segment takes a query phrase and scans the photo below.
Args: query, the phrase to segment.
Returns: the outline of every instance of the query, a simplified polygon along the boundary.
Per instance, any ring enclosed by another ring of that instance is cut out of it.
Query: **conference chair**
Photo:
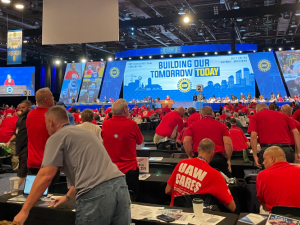
[[[151,130],[145,130],[141,132],[144,138],[144,142],[147,143],[153,143],[153,138],[155,134],[155,131]]]
[[[158,163],[150,163],[149,166],[149,173],[154,174],[172,174],[172,173],[175,168],[172,164]]]
[[[169,157],[172,158],[178,158],[183,159],[188,158],[188,155],[185,153],[174,153]]]
[[[300,216],[300,208],[296,207],[292,207],[278,206],[274,206],[272,209],[272,213],[279,215],[287,215],[287,214],[298,217]]]
[[[67,182],[63,182],[61,183],[57,183],[52,185],[51,190],[52,193],[62,194],[66,194],[69,190],[67,186]]]

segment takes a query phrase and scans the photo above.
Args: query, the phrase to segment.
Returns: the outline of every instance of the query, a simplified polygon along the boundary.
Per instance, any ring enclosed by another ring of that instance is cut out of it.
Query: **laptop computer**
[[[30,192],[34,181],[36,177],[36,175],[27,175],[26,180],[25,178],[25,183],[24,187],[23,194],[10,199],[7,201],[20,202],[25,202]],[[43,194],[42,197],[44,197],[48,195],[48,187]]]

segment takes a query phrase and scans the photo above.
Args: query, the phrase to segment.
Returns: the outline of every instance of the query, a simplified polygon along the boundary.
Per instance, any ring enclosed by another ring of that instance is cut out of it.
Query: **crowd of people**
[[[289,164],[300,162],[300,108],[298,103],[290,103],[281,108],[272,103],[268,106],[254,102],[248,104],[236,103],[226,103],[224,107],[220,106],[219,112],[214,112],[208,105],[199,112],[193,107],[187,109],[180,107],[173,110],[168,107],[152,109],[144,104],[140,107],[136,106],[130,110],[126,101],[122,99],[116,100],[111,107],[92,110],[86,109],[81,112],[74,107],[67,109],[63,102],[55,102],[51,90],[44,88],[36,92],[37,107],[33,108],[30,101],[24,100],[16,108],[5,106],[0,112],[3,118],[0,128],[0,141],[10,148],[16,150],[12,153],[18,158],[18,167],[19,187],[23,182],[28,174],[37,175],[31,191],[19,214],[13,220],[18,224],[24,224],[32,207],[38,200],[47,187],[59,182],[60,171],[64,172],[71,187],[66,195],[55,200],[55,207],[75,197],[77,203],[76,224],[85,224],[92,219],[99,223],[130,224],[130,200],[129,189],[133,194],[133,200],[139,191],[139,169],[137,161],[136,146],[143,143],[143,136],[138,126],[139,123],[154,120],[160,120],[152,140],[156,144],[164,142],[166,137],[171,141],[177,142],[178,147],[188,156],[178,163],[168,181],[165,192],[171,195],[171,206],[177,196],[195,194],[210,194],[215,197],[233,213],[236,209],[236,204],[222,175],[232,178],[231,158],[233,154],[241,154],[248,149],[252,149],[255,165],[262,170],[257,176],[257,198],[265,210],[270,211],[273,206],[289,206],[300,207],[300,198],[295,187],[300,183],[298,175],[300,167]],[[250,140],[244,135],[247,131],[250,136]],[[102,129],[98,126],[102,123]],[[96,210],[90,211],[90,207]]]

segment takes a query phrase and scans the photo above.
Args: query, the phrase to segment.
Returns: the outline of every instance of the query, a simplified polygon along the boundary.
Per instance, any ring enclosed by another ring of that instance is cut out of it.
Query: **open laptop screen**
[[[24,193],[25,195],[29,195],[30,192],[34,181],[36,176],[34,175],[27,175],[25,182]],[[46,196],[48,193],[48,187],[43,194],[43,196]]]

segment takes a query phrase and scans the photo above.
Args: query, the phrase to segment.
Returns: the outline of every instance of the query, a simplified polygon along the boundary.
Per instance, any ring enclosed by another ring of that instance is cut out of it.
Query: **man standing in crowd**
[[[215,145],[213,141],[209,139],[203,139],[199,144],[198,153],[198,157],[191,159],[185,159],[181,161],[177,165],[172,174],[168,182],[165,190],[166,194],[171,194],[171,206],[173,206],[174,200],[175,197],[184,195],[203,194],[209,194],[215,197],[224,205],[231,211],[234,212],[236,208],[236,206],[232,196],[224,179],[220,173],[209,165],[210,161],[213,159],[214,153]]]
[[[184,140],[184,148],[189,158],[193,158],[195,153],[197,156],[197,151],[200,141],[205,138],[209,138],[213,141],[215,145],[214,156],[210,163],[213,168],[217,168],[230,178],[231,176],[231,166],[230,162],[232,153],[232,142],[230,137],[228,128],[222,123],[213,119],[213,111],[211,107],[207,106],[202,108],[202,119],[196,122],[190,126],[185,135]]]
[[[298,111],[299,108],[300,110],[299,103],[296,103],[294,108],[293,109],[292,114],[293,114],[297,111]],[[297,113],[300,114],[300,111]],[[298,116],[300,117],[300,115]],[[300,118],[298,119],[300,120]]]
[[[250,147],[250,143],[249,141],[243,132],[241,128],[236,127],[236,122],[235,118],[233,118],[231,119],[231,123],[230,136],[232,141],[233,147],[233,151],[241,151],[249,148]]]
[[[46,124],[50,137],[47,142],[42,166],[34,182],[30,193],[19,214],[14,218],[14,222],[23,225],[27,218],[31,209],[51,182],[57,172],[59,167],[63,168],[66,175],[72,186],[66,196],[56,199],[56,206],[69,199],[76,197],[77,202],[76,217],[76,225],[85,225],[94,222],[91,224],[120,224],[129,225],[131,220],[130,211],[130,198],[124,176],[112,162],[101,142],[96,136],[92,135],[85,130],[79,127],[69,125],[68,117],[65,109],[60,106],[53,106],[46,114]]]
[[[156,145],[159,141],[159,140],[163,139],[167,137],[174,140],[175,141],[178,134],[182,131],[183,127],[183,116],[185,112],[184,108],[180,106],[176,111],[173,111],[165,115],[160,123],[156,129],[156,132],[153,141]]]
[[[256,109],[257,113],[251,117],[248,129],[248,133],[251,134],[251,139],[250,141],[253,153],[253,156],[257,167],[262,168],[262,166],[264,150],[270,147],[275,145],[281,147],[284,152],[285,152],[287,161],[291,163],[295,161],[298,162],[300,159],[300,138],[299,133],[292,119],[282,113],[275,111],[269,110],[267,104],[257,104]],[[289,144],[290,142],[289,134],[290,130],[293,133],[297,150],[296,156]],[[257,156],[257,135],[260,142],[262,149]]]
[[[129,190],[133,190],[135,197],[138,192],[139,170],[136,157],[136,145],[139,145],[143,143],[143,137],[139,129],[138,125],[134,121],[127,119],[129,114],[129,108],[127,102],[123,99],[119,99],[114,103],[112,107],[113,117],[105,122],[102,127],[102,132],[103,144],[111,159],[118,167],[120,171],[126,175],[126,180]]]
[[[75,125],[75,119],[73,115],[68,111],[67,112],[69,118],[69,122],[71,125]],[[62,106],[66,108],[66,104],[65,106],[64,102],[57,102],[56,105]]]
[[[31,102],[27,100],[23,100],[19,106],[19,111],[20,109],[21,114],[17,122],[16,121],[16,126],[18,131],[9,141],[6,145],[9,146],[9,145],[14,139],[16,142],[16,154],[19,158],[19,168],[17,174],[19,178],[19,188],[25,180],[26,177],[28,172],[27,168],[28,150],[28,146],[27,148],[28,142],[27,131],[26,124],[27,116],[31,109]]]
[[[28,114],[26,123],[28,139],[28,158],[27,163],[29,175],[30,174],[36,175],[41,167],[42,161],[43,159],[45,146],[49,136],[48,132],[46,128],[45,118],[45,114],[48,110],[48,109],[54,105],[54,99],[51,91],[47,88],[41,88],[36,93],[36,100],[38,107],[34,109]]]
[[[92,122],[94,118],[94,114],[92,110],[88,109],[84,109],[81,115],[81,119],[83,123],[79,125],[76,126],[78,126],[85,129],[90,131],[94,134],[102,141],[101,132],[101,128],[97,125],[93,124]]]
[[[257,193],[257,197],[259,201],[262,205],[265,210],[270,212],[274,206],[300,207],[300,197],[299,192],[297,188],[294,187],[300,187],[300,167],[293,165],[289,164],[286,160],[286,154],[280,147],[274,146],[265,150],[263,157],[265,170],[260,172],[257,177],[256,183]]]
[[[201,115],[199,114],[201,113],[196,112],[195,108],[191,107],[189,107],[187,111],[189,115],[188,122],[188,126],[190,126],[195,122],[199,120],[200,120]]]

